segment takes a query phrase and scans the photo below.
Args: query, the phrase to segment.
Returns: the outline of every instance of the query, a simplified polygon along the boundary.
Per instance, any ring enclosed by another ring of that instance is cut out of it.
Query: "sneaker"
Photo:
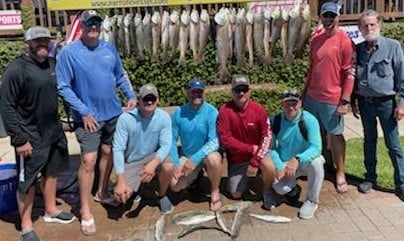
[[[270,210],[276,207],[276,201],[271,191],[265,191],[263,195],[263,208],[267,210]]]
[[[61,210],[59,210],[56,214],[52,216],[46,213],[45,214],[43,217],[43,220],[48,223],[53,223],[68,224],[74,221],[75,220],[75,216],[73,214],[64,212]]]
[[[369,181],[366,181],[362,183],[358,186],[358,191],[362,193],[366,193],[365,194],[370,192],[373,187],[373,183]]]
[[[141,199],[141,196],[138,194],[137,193],[134,199],[134,202],[138,202],[137,203],[141,201],[142,197]]]
[[[159,203],[160,212],[163,214],[169,214],[173,212],[174,208],[171,202],[167,196],[164,196],[158,199]]]
[[[395,192],[397,196],[398,196],[400,200],[404,201],[404,186],[398,186],[400,187],[396,187]]]
[[[290,192],[286,194],[286,202],[290,204],[295,204],[299,202],[299,201],[301,190],[300,186],[296,185]]]
[[[21,235],[21,241],[41,241],[34,231],[32,230],[26,233]]]
[[[309,200],[306,200],[303,204],[299,211],[299,217],[302,219],[309,219],[313,217],[318,207],[318,204]]]

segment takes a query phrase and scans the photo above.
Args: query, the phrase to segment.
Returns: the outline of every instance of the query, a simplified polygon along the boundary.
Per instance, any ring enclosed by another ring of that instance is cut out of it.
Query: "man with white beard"
[[[188,83],[187,97],[188,102],[177,109],[172,116],[173,138],[171,153],[172,162],[174,163],[175,169],[171,184],[171,190],[177,192],[189,187],[198,180],[201,175],[202,170],[205,166],[211,186],[210,205],[210,210],[215,211],[219,210],[222,205],[219,188],[222,172],[222,158],[218,151],[219,147],[219,143],[216,128],[216,123],[218,112],[216,108],[204,100],[204,93],[205,85],[201,79],[195,78]],[[177,147],[177,140],[179,139],[181,143],[181,152]]]
[[[377,176],[376,172],[377,158],[376,154],[377,132],[377,122],[376,118],[378,118],[382,127],[386,146],[390,157],[394,167],[394,178],[396,195],[404,202],[404,160],[402,151],[399,140],[398,123],[404,116],[404,67],[403,52],[399,41],[381,36],[380,31],[382,23],[382,17],[376,12],[372,10],[366,10],[361,15],[358,22],[359,29],[366,40],[357,46],[356,50],[357,56],[357,60],[355,88],[355,95],[352,108],[355,115],[360,114],[364,132],[364,164],[366,169],[365,178],[367,180],[359,185],[359,192],[368,193],[376,183]]]

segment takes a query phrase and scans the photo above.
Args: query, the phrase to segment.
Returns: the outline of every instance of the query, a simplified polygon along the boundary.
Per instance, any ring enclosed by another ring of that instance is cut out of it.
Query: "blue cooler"
[[[8,212],[17,210],[17,205],[16,194],[18,182],[17,170],[16,169],[16,164],[0,164],[0,216]]]

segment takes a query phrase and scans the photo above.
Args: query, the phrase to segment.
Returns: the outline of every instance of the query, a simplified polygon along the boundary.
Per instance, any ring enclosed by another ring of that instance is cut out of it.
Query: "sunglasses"
[[[238,86],[234,88],[234,92],[237,94],[240,94],[241,92],[246,93],[249,91],[249,87],[244,85],[240,85],[242,86]]]
[[[301,98],[300,97],[298,93],[285,93],[287,94],[283,94],[283,98],[293,97],[297,98]]]
[[[322,16],[325,18],[332,18],[332,19],[336,17],[337,15],[333,13],[324,13]]]
[[[95,18],[91,19],[85,22],[83,22],[83,25],[86,27],[90,27],[94,26],[98,28],[99,27],[101,26],[101,21],[100,21],[97,19],[93,19]]]
[[[298,102],[299,101],[293,100],[289,100],[284,102],[285,103],[289,106],[296,107]]]
[[[149,94],[142,98],[142,101],[145,103],[152,102],[152,103],[156,102],[157,98],[157,97],[151,94]]]

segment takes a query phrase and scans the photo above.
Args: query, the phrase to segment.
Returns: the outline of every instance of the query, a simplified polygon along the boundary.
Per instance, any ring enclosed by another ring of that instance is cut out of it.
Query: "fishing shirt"
[[[77,40],[66,46],[59,52],[56,71],[58,87],[59,91],[63,98],[71,107],[74,121],[78,123],[82,123],[82,117],[92,113],[97,121],[106,121],[119,115],[122,111],[122,105],[115,88],[119,87],[127,99],[134,99],[136,97],[130,82],[124,74],[121,61],[115,47],[110,43],[101,39],[96,47],[87,47],[81,40]]]
[[[332,36],[327,36],[325,32],[317,35],[313,38],[310,49],[310,54],[309,58],[310,62],[306,86],[307,90],[306,94],[311,98],[317,101],[333,105],[338,105],[342,97],[343,93],[351,94],[353,89],[355,73],[355,56],[354,45],[350,38],[346,34],[343,30],[339,29]]]
[[[404,106],[404,62],[402,49],[400,43],[396,40],[380,36],[377,41],[375,48],[372,54],[368,57],[367,50],[367,41],[361,43],[356,47],[357,55],[357,66],[356,93],[363,96],[379,97],[400,94],[400,99],[399,104]]]
[[[202,105],[199,109],[194,109],[188,103],[176,109],[172,116],[173,142],[172,141],[171,156],[174,164],[177,168],[180,164],[180,163],[177,145],[177,140],[179,139],[181,143],[181,148],[183,155],[191,159],[193,164],[197,165],[211,153],[218,150],[219,146],[216,128],[216,124],[218,112],[216,108],[210,104],[204,101]]]
[[[58,95],[56,85],[55,66],[55,62],[53,58],[48,58],[44,63],[39,63],[27,54],[23,54],[11,62],[7,67],[2,76],[1,89],[1,113],[6,130],[11,139],[11,145],[18,147],[24,145],[28,140],[34,148],[47,147],[61,138],[64,134],[59,118],[58,111]]]
[[[227,160],[231,163],[238,163],[249,162],[254,167],[258,167],[263,157],[268,153],[271,143],[272,134],[267,113],[263,106],[253,100],[249,100],[245,109],[241,109],[236,106],[232,100],[222,105],[219,109],[217,129],[220,145],[225,148]],[[258,145],[258,152],[253,156],[253,146]]]
[[[131,111],[122,113],[118,119],[113,139],[113,161],[115,170],[118,175],[124,173],[124,162],[129,163],[139,161],[153,153],[163,161],[167,158],[171,149],[172,139],[172,134],[171,119],[167,112],[158,108],[156,108],[152,116],[148,118],[144,118],[141,114],[137,107]]]
[[[312,114],[307,111],[301,110],[291,121],[287,120],[282,112],[281,115],[280,131],[277,135],[273,135],[273,139],[272,149],[270,152],[271,159],[273,160],[276,170],[282,170],[291,159],[295,157],[300,157],[300,162],[298,163],[304,165],[309,163],[316,158],[321,155],[322,147],[322,143],[319,124],[317,119]],[[299,122],[302,114],[303,119],[307,132],[307,140],[303,137],[299,127]]]

